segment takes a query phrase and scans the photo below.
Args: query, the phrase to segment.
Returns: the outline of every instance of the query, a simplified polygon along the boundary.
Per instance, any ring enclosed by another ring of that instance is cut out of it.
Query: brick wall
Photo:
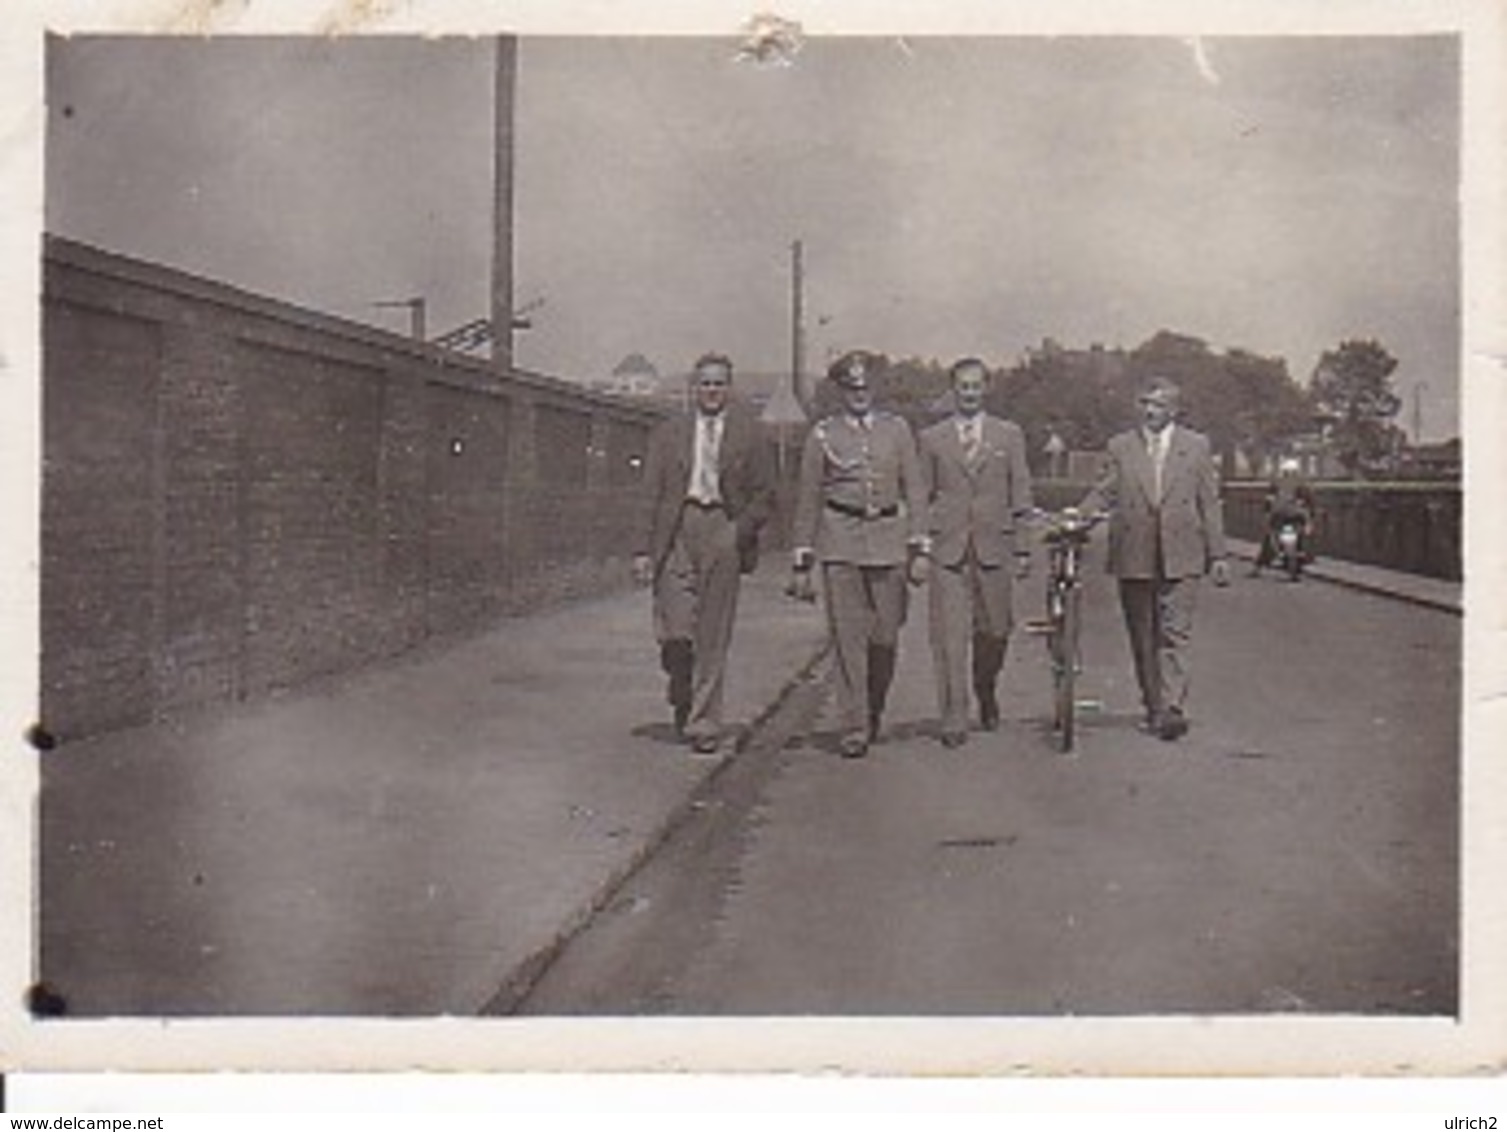
[[[655,413],[534,374],[500,374],[485,363],[169,270],[60,240],[48,242],[44,274],[42,720],[63,738],[140,723],[189,705],[254,697],[395,654],[435,635],[474,630],[501,616],[625,581],[639,506],[639,468]]]

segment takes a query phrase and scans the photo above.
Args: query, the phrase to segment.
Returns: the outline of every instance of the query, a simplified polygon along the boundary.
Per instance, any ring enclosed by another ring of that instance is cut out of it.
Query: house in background
[[[656,397],[662,392],[662,378],[656,367],[642,353],[632,352],[625,356],[613,369],[608,377],[590,382],[591,387],[599,391],[635,397]]]
[[[1456,437],[1443,442],[1423,444],[1403,447],[1399,455],[1399,478],[1439,481],[1460,480],[1463,470],[1462,445],[1460,438]]]

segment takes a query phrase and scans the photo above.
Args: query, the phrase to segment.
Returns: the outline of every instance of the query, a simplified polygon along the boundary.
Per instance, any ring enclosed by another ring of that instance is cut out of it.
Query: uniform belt
[[[895,517],[899,512],[898,504],[893,504],[883,507],[853,505],[830,499],[824,505],[829,509],[853,517],[865,520]]]
[[[686,497],[683,505],[695,507],[702,510],[726,510],[725,505],[722,501],[706,502],[694,497]]]

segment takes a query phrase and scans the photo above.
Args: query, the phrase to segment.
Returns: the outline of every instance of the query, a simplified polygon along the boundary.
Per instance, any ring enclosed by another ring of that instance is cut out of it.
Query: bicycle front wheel
[[[1078,667],[1079,591],[1075,587],[1063,595],[1060,624],[1054,645],[1055,719],[1057,736],[1061,751],[1065,753],[1073,749],[1075,738],[1076,677]]]

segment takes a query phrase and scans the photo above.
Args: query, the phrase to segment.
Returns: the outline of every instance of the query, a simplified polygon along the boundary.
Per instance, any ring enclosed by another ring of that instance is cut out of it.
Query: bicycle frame
[[[1049,554],[1046,600],[1046,617],[1039,631],[1046,637],[1054,685],[1054,729],[1060,749],[1066,754],[1074,747],[1076,714],[1075,685],[1082,666],[1079,650],[1082,552],[1091,530],[1104,516],[1081,517],[1070,511],[1057,516],[1049,516],[1050,524],[1044,536]]]

